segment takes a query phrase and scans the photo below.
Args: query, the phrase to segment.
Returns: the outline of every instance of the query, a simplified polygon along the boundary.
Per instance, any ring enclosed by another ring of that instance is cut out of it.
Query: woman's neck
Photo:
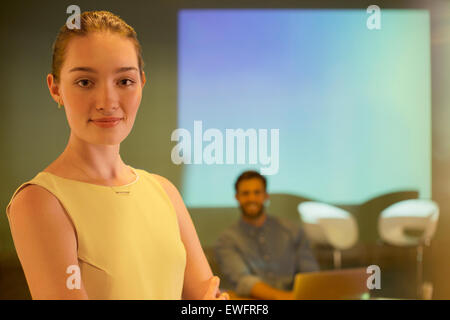
[[[122,160],[119,153],[120,145],[97,145],[85,142],[71,134],[68,144],[62,154],[48,167],[49,171],[56,171],[56,174],[70,178],[98,184],[113,185],[119,185],[129,183],[135,180],[134,174],[126,164]]]

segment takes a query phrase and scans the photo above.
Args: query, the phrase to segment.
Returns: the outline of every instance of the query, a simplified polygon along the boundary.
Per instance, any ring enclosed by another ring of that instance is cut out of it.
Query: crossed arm
[[[226,236],[222,236],[219,240],[215,252],[224,273],[235,286],[236,294],[243,297],[248,297],[256,299],[271,300],[291,300],[293,296],[291,291],[281,290],[269,285],[260,278],[252,273],[249,269],[241,254],[234,246],[232,239]]]
[[[223,234],[219,239],[215,249],[216,256],[219,261],[222,271],[235,286],[236,295],[267,300],[289,300],[293,299],[293,292],[276,288],[270,285],[254,273],[248,266],[245,260],[244,253],[237,247],[236,240],[231,234]],[[318,271],[319,267],[311,250],[306,236],[300,227],[291,226],[284,230],[289,230],[293,240],[294,255],[295,273],[300,272],[305,272]]]

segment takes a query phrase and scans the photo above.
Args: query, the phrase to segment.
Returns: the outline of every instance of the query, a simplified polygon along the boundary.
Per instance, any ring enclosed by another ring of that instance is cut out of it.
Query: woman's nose
[[[115,91],[115,89],[113,85],[108,84],[104,84],[99,88],[96,99],[96,109],[105,113],[111,113],[115,111],[119,106],[119,102],[118,95]]]

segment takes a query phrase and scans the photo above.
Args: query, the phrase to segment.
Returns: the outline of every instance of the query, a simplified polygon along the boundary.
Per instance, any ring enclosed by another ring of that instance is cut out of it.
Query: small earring
[[[58,102],[58,109],[61,109],[61,105],[59,99]]]

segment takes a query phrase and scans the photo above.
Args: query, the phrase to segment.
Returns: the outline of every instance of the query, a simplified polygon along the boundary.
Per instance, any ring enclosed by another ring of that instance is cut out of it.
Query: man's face
[[[242,214],[246,217],[251,219],[255,219],[259,217],[263,214],[264,210],[264,203],[268,196],[265,190],[264,185],[262,180],[258,178],[252,178],[250,179],[243,180],[239,183],[237,192],[235,196],[239,203]]]

